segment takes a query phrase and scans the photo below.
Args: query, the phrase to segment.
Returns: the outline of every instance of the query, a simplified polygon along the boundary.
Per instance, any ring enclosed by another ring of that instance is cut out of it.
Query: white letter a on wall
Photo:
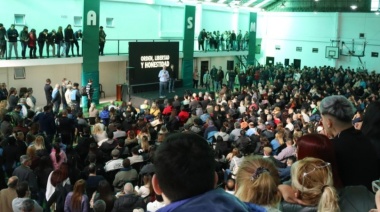
[[[256,23],[255,22],[251,22],[250,27],[250,31],[252,32],[256,32]]]
[[[95,11],[91,10],[89,12],[88,10],[87,17],[87,25],[90,26],[96,26],[96,15]]]

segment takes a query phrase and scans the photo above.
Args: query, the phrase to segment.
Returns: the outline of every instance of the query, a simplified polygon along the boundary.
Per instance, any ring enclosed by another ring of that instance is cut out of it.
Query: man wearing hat
[[[4,55],[6,48],[6,32],[5,28],[4,28],[2,23],[0,23],[0,58],[1,60],[4,56]]]
[[[15,28],[15,26],[13,23],[10,28],[7,30],[7,34],[9,45],[8,58],[11,58],[12,56],[12,49],[13,47],[15,52],[16,58],[17,59],[18,59],[17,42],[17,37],[19,36],[18,32]]]
[[[45,29],[43,31],[39,33],[38,39],[39,55],[40,58],[43,58],[43,50],[45,42],[47,42],[48,31],[49,30]]]
[[[106,172],[117,170],[121,168],[122,168],[123,159],[119,158],[120,154],[120,151],[116,149],[114,149],[113,151],[112,149],[111,155],[112,159],[106,162],[104,168]]]
[[[27,181],[29,185],[31,193],[31,197],[36,199],[38,190],[37,177],[33,171],[29,166],[30,166],[32,161],[31,161],[30,157],[26,155],[22,155],[21,157],[20,155],[20,161],[21,165],[16,168],[13,172],[12,176],[17,176],[20,182],[25,181]]]

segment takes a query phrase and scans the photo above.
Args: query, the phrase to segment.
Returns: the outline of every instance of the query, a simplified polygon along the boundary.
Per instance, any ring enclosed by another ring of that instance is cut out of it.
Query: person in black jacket
[[[24,27],[20,34],[20,41],[22,48],[22,59],[26,59],[25,53],[26,55],[26,49],[28,44],[29,38],[28,28],[29,27],[25,26]]]
[[[15,52],[16,58],[17,59],[18,59],[17,42],[17,37],[19,36],[18,32],[15,28],[15,26],[13,23],[10,28],[7,30],[7,34],[9,45],[9,51],[8,58],[11,58],[12,56],[12,49],[13,47]]]
[[[79,52],[79,48],[78,41],[82,39],[83,33],[82,35],[82,30],[79,30],[75,32],[74,35],[74,40],[72,41],[71,48],[72,56],[74,56],[74,45],[76,46],[77,54],[77,56],[80,56]]]
[[[52,46],[52,53],[54,58],[56,54],[55,51],[55,43],[56,31],[54,29],[49,33],[47,34],[46,47],[46,51],[48,59],[49,57],[49,47]]]
[[[6,49],[6,31],[2,23],[0,23],[0,59],[4,57]]]
[[[67,54],[69,54],[70,47],[71,47],[74,40],[74,33],[72,29],[70,23],[66,28],[64,32],[64,37],[66,45],[66,57],[71,57]]]
[[[61,53],[60,50],[63,45],[63,35],[62,26],[59,26],[57,31],[55,39],[55,43],[57,44],[57,57],[59,58],[61,57]]]
[[[46,78],[46,83],[44,87],[45,94],[46,100],[47,101],[46,105],[51,105],[52,101],[52,93],[53,89],[51,85],[51,81],[49,77],[47,80]]]
[[[40,58],[43,58],[43,51],[44,45],[47,40],[48,31],[49,30],[45,29],[41,32],[40,32],[37,41],[38,39],[39,54]]]
[[[144,209],[145,210],[146,209],[146,205],[144,201],[141,197],[134,194],[134,189],[132,184],[131,183],[127,183],[124,185],[124,189],[122,193],[118,194],[119,198],[114,202],[114,206],[112,210],[112,212],[123,211],[133,211],[134,208],[140,207]]]

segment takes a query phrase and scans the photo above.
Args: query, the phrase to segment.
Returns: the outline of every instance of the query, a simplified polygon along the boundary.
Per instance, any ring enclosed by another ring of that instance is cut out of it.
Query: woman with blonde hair
[[[282,149],[286,147],[284,139],[284,130],[280,130],[282,131],[278,131],[275,135],[275,139],[273,139],[270,143],[274,152],[275,156],[276,155],[280,152],[281,152]]]
[[[153,102],[150,109],[150,114],[154,116],[155,117],[159,117],[157,116],[161,113],[159,108],[155,102]]]
[[[291,181],[292,187],[295,191],[295,196],[299,201],[300,205],[295,205],[284,203],[282,205],[284,211],[300,211],[304,207],[314,207],[317,211],[330,212],[335,212],[340,211],[338,199],[339,199],[337,192],[333,185],[334,182],[332,173],[331,164],[320,159],[308,157],[294,163],[291,168],[291,174],[292,178]]]
[[[45,144],[44,137],[40,135],[38,135],[37,137],[36,135],[34,142],[30,145],[33,146],[34,146],[36,150],[37,155],[41,157],[41,156],[49,154],[48,153],[48,152],[45,146]]]
[[[99,112],[97,108],[96,109],[96,104],[93,102],[92,102],[89,109],[89,118],[95,118],[99,116]]]
[[[281,198],[281,194],[277,187],[280,183],[279,173],[276,168],[274,163],[270,160],[257,156],[249,156],[244,159],[240,166],[236,176],[236,189],[235,196],[239,198],[241,201],[246,202],[257,204],[267,209],[267,211],[274,212],[280,211],[279,209]]]
[[[99,125],[95,124],[93,128],[93,130],[92,135],[95,141],[97,142],[98,146],[102,146],[101,145],[104,141],[108,140],[107,133],[102,129],[101,125]]]

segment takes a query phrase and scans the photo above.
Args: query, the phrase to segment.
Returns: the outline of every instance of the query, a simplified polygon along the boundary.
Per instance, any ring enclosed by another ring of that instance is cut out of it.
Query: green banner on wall
[[[83,17],[84,17],[83,28],[82,53],[83,53],[82,78],[81,86],[85,86],[90,78],[93,80],[94,93],[92,102],[99,103],[99,30],[100,0],[84,0],[84,4]],[[82,102],[83,108],[87,107],[87,98],[82,96]]]
[[[247,64],[252,65],[256,64],[255,63],[256,44],[256,38],[257,20],[257,13],[250,13],[249,30],[249,38],[248,51]]]
[[[185,7],[185,17],[184,22],[185,20],[184,29],[183,51],[182,72],[183,87],[188,87],[192,85],[193,62],[194,49],[194,45],[195,23],[195,15],[196,7],[187,5]]]

